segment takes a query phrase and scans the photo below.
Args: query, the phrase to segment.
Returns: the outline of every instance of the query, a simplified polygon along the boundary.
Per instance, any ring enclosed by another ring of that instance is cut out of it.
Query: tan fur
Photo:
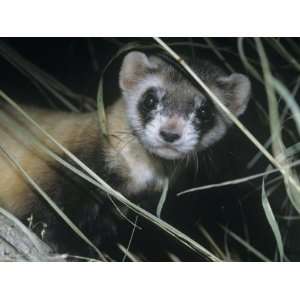
[[[143,147],[130,132],[123,102],[120,100],[107,111],[109,136],[108,142],[103,142],[103,151],[108,168],[116,170],[123,177],[128,179],[127,184],[121,188],[122,193],[133,194],[145,188],[149,183],[153,185],[154,189],[160,190],[163,182],[163,171],[161,165],[145,151]],[[56,174],[51,165],[51,158],[46,154],[37,147],[38,141],[48,146],[58,154],[62,154],[60,150],[50,142],[33,126],[12,108],[0,109],[0,144],[14,159],[18,161],[28,174],[43,188],[43,184],[54,181]],[[26,112],[44,129],[71,152],[85,151],[88,147],[96,146],[95,140],[100,138],[96,113],[88,113],[82,114],[74,113],[54,112],[35,108],[23,107]],[[29,213],[35,204],[31,200],[35,192],[15,167],[0,153],[0,168],[1,172],[0,183],[0,205],[18,216],[22,216]]]
[[[39,183],[53,180],[55,174],[49,165],[50,159],[45,153],[38,148],[36,144],[38,140],[45,145],[49,146],[59,154],[62,152],[52,145],[36,128],[32,126],[18,113],[9,108],[0,111],[0,145],[12,158],[16,160],[33,179]],[[93,118],[91,114],[54,113],[50,111],[30,108],[25,107],[25,111],[44,129],[62,144],[72,151],[78,142],[84,143],[88,136],[80,134],[91,122]],[[0,159],[0,168],[1,172],[0,187],[0,205],[20,216],[28,213],[34,204],[28,201],[35,192],[21,174],[19,170],[12,165],[5,156],[1,152]]]
[[[151,184],[154,190],[161,190],[164,177],[164,172],[162,167],[158,160],[153,157],[147,152],[145,150],[138,140],[133,136],[128,125],[127,115],[125,112],[125,105],[123,101],[119,101],[108,112],[109,117],[108,122],[108,127],[110,144],[107,150],[107,157],[109,165],[113,167],[120,164],[123,168],[119,172],[123,172],[123,176],[129,177],[130,181],[125,191],[129,194],[133,194],[139,192],[149,184]]]

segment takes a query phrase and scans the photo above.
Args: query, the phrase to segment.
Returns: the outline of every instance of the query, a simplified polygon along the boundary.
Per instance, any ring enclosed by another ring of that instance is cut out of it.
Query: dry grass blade
[[[215,104],[229,117],[232,121],[247,137],[265,156],[272,164],[278,168],[283,175],[288,180],[295,190],[300,192],[300,187],[293,177],[288,174],[286,169],[270,154],[256,138],[238,119],[237,117],[233,115],[225,105],[216,96],[190,67],[186,63],[181,57],[159,38],[153,38],[176,60],[199,85],[210,97]]]
[[[46,147],[42,144],[37,141],[36,142],[36,146],[46,153],[56,161],[60,164],[62,165],[78,176],[82,178],[88,182],[101,189],[102,189],[102,187],[99,183],[89,176],[82,171],[76,168],[65,160],[59,156],[50,149]],[[108,197],[111,202],[121,216],[122,217],[129,223],[133,226],[135,226],[139,229],[141,229],[137,226],[128,218],[126,216],[120,209],[117,205],[111,198],[112,197]]]
[[[140,262],[140,260],[127,249],[122,245],[120,244],[118,244],[118,248],[123,252],[124,256],[122,262],[126,261],[125,260],[124,258],[128,257],[132,262]]]
[[[206,239],[210,244],[211,246],[214,250],[217,255],[225,261],[226,260],[226,256],[214,240],[208,232],[203,226],[199,225],[198,227],[200,231]]]
[[[266,171],[248,176],[218,183],[202,186],[189,189],[183,191],[177,194],[177,196],[180,196],[187,193],[204,190],[208,189],[221,187],[239,184],[260,178],[271,174],[280,172],[280,170],[276,169],[268,169]],[[285,154],[287,158],[291,158],[298,154],[300,151],[300,142],[286,148]],[[295,167],[300,165],[300,160],[298,160],[288,164],[286,167],[290,168]],[[281,160],[282,156],[280,154],[277,159]],[[274,178],[277,180],[281,178],[281,177],[282,176]]]
[[[127,256],[132,258],[133,256],[129,251],[129,250],[131,246],[135,231],[135,230],[137,226],[138,216],[136,216],[135,221],[135,225],[132,230],[128,244],[126,251],[125,253],[124,251],[124,255],[122,261],[123,262],[125,261]],[[132,260],[135,261],[137,260]],[[120,246],[122,246],[121,244]]]
[[[113,62],[114,61],[123,54],[132,50],[145,50],[150,49],[159,48],[160,46],[156,44],[144,45],[137,43],[130,43],[125,45],[119,44],[120,48],[114,56],[110,59],[101,72],[97,93],[97,103],[100,127],[104,136],[107,134],[107,129],[105,108],[104,101],[104,76],[106,72]],[[206,48],[211,46],[204,45],[199,43],[191,42],[175,42],[170,45],[177,46],[188,46]],[[214,47],[215,51],[217,51],[219,56],[223,57],[221,53],[219,51],[217,47]],[[224,58],[223,58],[225,64],[226,62]]]
[[[69,88],[54,77],[37,66],[22,56],[17,52],[5,43],[1,41],[0,44],[0,54],[10,63],[14,66],[22,73],[30,79],[32,79],[40,83],[43,87],[56,96],[59,95],[58,99],[73,111],[78,109],[65,97],[67,97],[71,99],[78,104],[82,104],[83,99],[84,100],[84,104],[88,110],[95,109],[95,100],[88,97],[84,95],[74,92]]]
[[[114,189],[110,186],[94,172],[90,169],[81,161],[74,155],[57,141],[42,128],[31,118],[11,99],[7,95],[0,91],[0,97],[8,103],[18,111],[26,120],[32,124],[45,136],[57,147],[63,151],[70,159],[78,165],[90,176],[99,183],[99,187],[106,193],[112,196],[116,199],[121,203],[125,205],[133,211],[142,216],[146,219],[154,224],[176,239],[181,243],[194,251],[202,256],[203,258],[214,261],[219,261],[219,259],[204,247],[183,233],[166,222],[163,221],[147,211],[143,209],[129,200],[120,193]]]
[[[97,93],[97,107],[99,119],[99,122],[100,126],[103,136],[106,136],[108,132],[107,129],[106,117],[104,101],[104,76],[108,68],[109,68],[113,61],[117,59],[122,54],[131,50],[139,48],[139,49],[151,47],[152,46],[143,46],[137,43],[131,43],[121,47],[114,56],[110,59],[101,72]]]
[[[268,101],[270,125],[272,141],[272,147],[274,155],[286,166],[289,162],[284,144],[282,140],[281,131],[281,123],[277,101],[274,88],[272,82],[279,83],[275,80],[271,73],[269,62],[262,43],[260,39],[255,38],[258,53],[261,61]],[[263,178],[262,191],[262,204],[268,221],[274,234],[274,235],[279,252],[280,260],[283,261],[284,257],[284,250],[282,238],[278,224],[275,218],[271,207],[269,203],[267,195],[265,191],[265,184]],[[295,183],[299,185],[298,178],[295,176],[290,168],[285,167],[285,171],[283,174],[287,192],[291,201],[298,212],[300,212],[300,190],[299,192],[295,189],[296,185],[291,184],[291,177]]]
[[[225,232],[226,233],[242,245],[257,257],[263,261],[268,262],[270,262],[270,259],[268,258],[255,248],[243,239],[233,232],[227,228],[226,228],[223,226],[221,226],[222,228]]]
[[[2,41],[0,41],[0,55],[23,74],[31,80],[37,82],[55,96],[59,100],[69,109],[72,111],[79,111],[76,106],[75,106],[56,89],[58,89],[62,90],[67,91],[67,95],[71,93],[67,88],[60,84],[53,78],[48,75],[37,67],[25,59],[16,52]],[[74,93],[71,94],[74,96]]]
[[[291,111],[293,115],[293,119],[297,127],[298,132],[300,135],[300,108],[295,98],[283,84],[278,80],[274,78],[273,77],[272,84],[273,86],[279,94],[285,101],[287,105]]]
[[[296,155],[300,153],[300,142],[299,142],[295,144],[290,146],[291,147],[286,148],[284,155],[279,155],[278,158],[280,161],[283,156],[283,160],[285,157],[291,160]],[[282,183],[283,182],[278,182],[279,180],[281,181],[282,180],[282,176],[277,176],[267,182],[266,185],[270,185],[270,186],[276,183],[277,186],[279,187]],[[265,175],[266,176],[269,175],[275,172],[279,172],[279,170],[275,169],[272,168],[270,164],[267,169],[264,173],[260,173]],[[300,165],[300,159],[289,164],[288,165],[287,167],[290,168],[295,167]],[[259,188],[260,187],[257,187],[257,191]]]
[[[183,191],[177,194],[177,196],[180,196],[187,193],[215,188],[239,184],[260,178],[266,175],[268,175],[279,172],[281,171],[278,169],[274,169],[263,172],[244,177],[218,183],[202,186],[189,189]],[[300,164],[300,160],[290,163],[286,166],[290,168],[292,167],[299,166]]]
[[[168,257],[170,258],[171,262],[182,262],[182,261],[179,257],[172,253],[167,253]]]
[[[156,212],[157,217],[160,218],[161,218],[161,214],[164,204],[166,200],[169,187],[169,180],[166,178],[164,181],[163,190],[159,201],[158,204]]]
[[[281,172],[284,178],[285,182],[286,189],[290,199],[294,206],[296,210],[300,213],[300,185],[297,176],[291,169],[287,167],[289,161],[286,154],[286,150],[284,145],[282,139],[280,128],[281,127],[279,114],[277,101],[275,93],[273,86],[274,79],[271,73],[267,56],[264,50],[263,44],[260,39],[256,38],[255,41],[257,46],[257,50],[259,54],[261,60],[264,79],[266,83],[265,85],[268,98],[269,108],[270,123],[272,142],[272,147],[274,154],[277,158],[276,163],[281,166]],[[280,161],[278,158],[280,156]]]
[[[280,117],[280,122],[283,124],[287,115],[289,111],[289,107],[293,107],[294,112],[294,116],[299,116],[295,118],[294,119],[295,122],[299,122],[300,116],[298,115],[298,111],[297,111],[299,108],[296,102],[295,95],[297,94],[300,87],[300,78],[299,76],[294,87],[292,93],[280,82],[280,86],[279,87],[277,83],[276,85],[277,80],[274,80],[272,83],[274,87],[281,96],[286,102],[290,102],[290,104],[287,104],[285,108]],[[252,168],[255,165],[262,155],[260,151],[248,162],[247,167],[248,169]],[[272,141],[272,140],[271,136],[266,142],[264,145],[265,148],[267,148],[271,145]]]
[[[29,183],[46,201],[55,211],[64,221],[76,234],[94,250],[103,261],[105,261],[105,258],[101,252],[81,231],[61,210],[53,201],[39,186],[28,174],[19,163],[18,161],[9,154],[7,152],[0,144],[0,149],[3,154],[14,167],[19,170],[22,175]]]
[[[92,262],[102,262],[102,261],[95,259],[87,257],[76,255],[70,255],[66,254],[66,256],[65,254],[66,258],[70,258],[83,261]]]

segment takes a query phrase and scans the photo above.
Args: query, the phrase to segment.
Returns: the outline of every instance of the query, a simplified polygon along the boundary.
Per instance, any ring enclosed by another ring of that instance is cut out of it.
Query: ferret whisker
[[[7,105],[1,105],[0,114],[1,119],[0,134],[1,143],[7,147],[7,151],[16,155],[16,161],[24,163],[35,184],[27,184],[30,177],[24,179],[4,158],[0,157],[1,178],[0,183],[0,206],[5,208],[20,218],[33,214],[37,220],[43,219],[47,225],[48,244],[59,252],[66,252],[79,255],[86,250],[99,254],[106,243],[106,235],[109,242],[119,240],[118,231],[120,223],[119,208],[108,201],[112,195],[129,210],[133,210],[169,233],[184,245],[192,246],[187,236],[160,220],[145,212],[141,207],[147,207],[149,199],[157,201],[164,190],[166,180],[172,183],[179,179],[184,170],[192,167],[197,174],[199,170],[199,149],[210,148],[225,135],[231,121],[226,119],[222,120],[216,116],[216,108],[207,101],[207,96],[197,88],[182,74],[180,69],[159,55],[146,54],[138,51],[131,51],[125,54],[117,77],[121,93],[118,99],[111,104],[106,111],[108,138],[99,138],[103,133],[99,125],[98,110],[87,114],[81,113],[56,112],[48,110],[18,105],[1,91],[1,99],[6,100]],[[245,111],[250,97],[250,82],[245,75],[234,73],[229,75],[220,68],[208,62],[194,59],[191,65],[203,82],[211,87],[234,115],[238,117]],[[47,144],[49,139],[57,149],[57,156],[37,150],[34,138],[28,138],[36,129],[40,131],[43,143]],[[70,226],[73,233],[86,242],[88,249],[82,249],[82,244],[74,242],[72,235],[68,241],[64,226]],[[215,163],[208,152],[201,159],[200,163]],[[192,247],[204,255],[208,255],[196,243]],[[39,205],[41,198],[45,198],[50,205]],[[74,218],[80,226],[76,229],[71,222]],[[67,218],[60,219],[65,211],[69,212]],[[97,194],[97,201],[90,196]],[[27,134],[23,134],[25,129],[29,129]],[[84,232],[88,233],[89,238],[85,237]],[[40,197],[47,193],[48,197]],[[134,200],[137,204],[126,200]]]

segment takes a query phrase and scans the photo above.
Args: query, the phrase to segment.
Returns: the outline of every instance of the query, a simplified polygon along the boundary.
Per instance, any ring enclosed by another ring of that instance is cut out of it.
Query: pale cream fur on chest
[[[126,116],[123,101],[118,101],[108,112],[108,126],[111,149],[110,147],[108,158],[110,161],[108,162],[111,168],[119,169],[122,176],[127,177],[127,183],[125,189],[128,194],[135,194],[143,191],[150,187],[154,191],[161,191],[162,189],[165,177],[163,168],[159,161],[158,161],[151,156],[131,133]]]
[[[119,153],[122,157],[126,163],[129,172],[128,177],[129,180],[127,185],[127,189],[129,193],[137,193],[147,189],[150,185],[154,191],[158,191],[162,190],[164,179],[163,171],[160,166],[155,163],[152,159],[148,157],[147,153],[144,152],[144,149],[138,149],[141,147],[138,143],[134,141],[129,145],[125,146]]]

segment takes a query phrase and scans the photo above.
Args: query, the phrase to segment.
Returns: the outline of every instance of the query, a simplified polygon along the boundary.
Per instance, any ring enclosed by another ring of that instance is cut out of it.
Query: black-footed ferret
[[[182,69],[159,56],[148,56],[140,52],[131,52],[124,57],[119,76],[119,83],[122,94],[119,100],[107,110],[107,122],[108,134],[106,138],[101,135],[97,113],[74,113],[56,112],[26,107],[22,107],[39,125],[113,187],[133,201],[142,201],[160,193],[165,179],[174,177],[174,160],[179,162],[188,156],[208,148],[222,138],[231,124],[230,120],[216,108],[210,99],[196,87],[183,73]],[[87,184],[80,185],[80,179],[36,147],[33,136],[67,159],[60,150],[53,146],[13,108],[3,105],[0,110],[0,144],[48,194],[80,229],[97,245],[101,245],[112,232],[116,231],[116,225],[112,217],[112,209],[107,209],[109,201],[98,202],[92,197],[93,189]],[[0,158],[0,205],[24,220],[32,214],[33,226],[37,229],[41,224],[48,224],[44,239],[58,251],[72,252],[77,238],[66,244],[65,241],[74,235],[11,163],[1,153]],[[218,67],[206,61],[197,61],[192,63],[192,67],[206,84],[237,117],[246,110],[250,94],[250,82],[246,76],[239,74],[228,75]]]

